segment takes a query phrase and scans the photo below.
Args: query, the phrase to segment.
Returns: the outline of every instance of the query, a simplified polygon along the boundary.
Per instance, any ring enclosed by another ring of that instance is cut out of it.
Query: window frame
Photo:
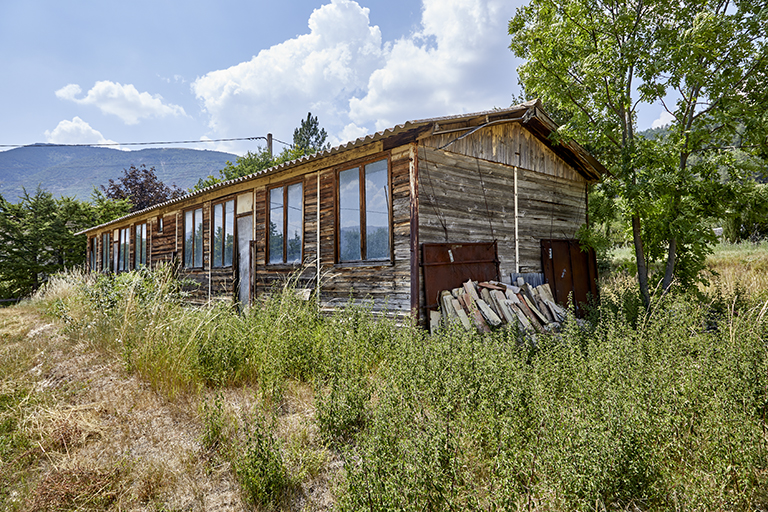
[[[188,269],[205,269],[204,235],[205,219],[203,204],[198,206],[183,210],[183,217],[182,258],[183,268]],[[192,246],[192,264],[187,266],[187,249],[188,245],[187,236],[187,214],[192,212],[192,224],[196,227],[196,215],[198,211],[200,214],[200,259],[200,265],[196,265],[195,257],[197,252],[197,248],[193,241],[197,238],[193,226]]]
[[[378,266],[392,264],[394,247],[393,238],[393,207],[391,159],[389,153],[356,161],[350,162],[342,166],[338,166],[335,171],[334,195],[335,199],[335,241],[334,245],[336,266]],[[386,162],[387,176],[386,183],[387,191],[386,195],[388,212],[387,216],[388,244],[388,255],[383,258],[372,259],[367,257],[367,225],[366,220],[367,212],[366,208],[367,204],[365,180],[365,166],[382,161]],[[360,250],[361,260],[342,260],[341,253],[341,172],[358,169],[359,203],[359,220],[358,225],[360,232]]]
[[[106,232],[101,235],[102,240],[101,255],[101,272],[109,272],[111,269],[111,259],[110,250],[112,245],[111,242],[111,232]]]
[[[305,225],[305,186],[303,177],[287,181],[271,186],[267,187],[265,197],[266,207],[265,244],[266,248],[265,253],[265,264],[269,266],[285,266],[296,267],[301,265],[304,259]],[[288,226],[288,211],[290,207],[288,204],[288,188],[297,184],[301,185],[300,208],[301,240],[300,255],[298,261],[287,261],[288,253],[288,240],[287,236]],[[283,213],[282,217],[283,255],[281,262],[271,262],[270,231],[270,225],[272,218],[271,196],[272,190],[283,188],[283,201],[282,205]]]
[[[134,226],[134,269],[138,270],[139,269],[147,266],[148,260],[148,225],[147,221],[142,223],[139,223]],[[138,234],[142,231],[141,236]]]
[[[222,269],[232,268],[235,263],[235,252],[237,240],[237,206],[236,195],[231,195],[211,203],[211,215],[210,254],[211,268]],[[221,205],[222,209],[222,225],[226,227],[227,217],[226,215],[227,211],[226,204],[232,201],[232,217],[231,221],[232,229],[232,249],[231,260],[229,264],[225,264],[226,230],[222,239],[221,256],[222,260],[220,265],[216,265],[215,255],[216,207]]]
[[[126,227],[124,228],[119,228],[119,235],[118,250],[117,263],[118,263],[116,271],[119,272],[131,271],[131,227]]]

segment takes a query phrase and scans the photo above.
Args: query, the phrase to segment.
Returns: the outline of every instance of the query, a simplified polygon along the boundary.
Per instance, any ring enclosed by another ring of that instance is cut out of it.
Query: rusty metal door
[[[448,290],[459,287],[465,282],[470,279],[477,281],[499,280],[499,265],[496,242],[473,243],[422,243],[422,261],[427,309],[436,309],[438,305],[438,295],[443,290]]]
[[[598,297],[596,256],[594,250],[582,251],[577,240],[552,240],[541,240],[542,264],[546,280],[549,283],[556,301],[563,306],[567,305],[569,296],[572,292],[576,315],[580,317],[584,315],[584,304],[588,303],[590,297]]]

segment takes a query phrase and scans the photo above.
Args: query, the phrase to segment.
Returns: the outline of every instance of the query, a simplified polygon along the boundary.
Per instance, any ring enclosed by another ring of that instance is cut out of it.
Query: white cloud
[[[90,91],[83,98],[78,98],[82,90],[78,84],[70,84],[55,92],[57,97],[74,102],[81,105],[90,105],[98,107],[103,113],[117,116],[127,124],[136,124],[143,118],[172,116],[186,116],[184,109],[180,106],[164,103],[161,95],[152,95],[147,92],[140,92],[131,84],[122,84],[109,81],[98,81]]]
[[[516,1],[500,0],[424,0],[420,31],[396,41],[383,43],[379,27],[370,25],[369,10],[350,0],[333,0],[313,12],[308,22],[309,32],[262,51],[250,60],[222,70],[213,71],[196,80],[191,86],[209,116],[210,135],[216,137],[260,136],[270,132],[279,138],[289,138],[300,121],[310,110],[326,129],[333,144],[341,143],[408,120],[509,106],[516,86],[515,60],[508,48],[507,22],[514,14]]]
[[[374,123],[377,130],[392,126],[405,120],[483,110],[510,105],[516,76],[513,56],[508,47],[507,23],[514,13],[514,3],[500,0],[423,0],[422,29],[410,37],[396,41],[388,55],[386,64],[371,75],[365,96],[350,99],[350,117],[357,124]]]
[[[663,110],[658,119],[654,120],[651,127],[654,129],[663,127],[671,123],[675,119],[674,116],[667,111]]]
[[[346,101],[366,85],[371,72],[382,64],[381,33],[378,27],[369,25],[368,9],[351,0],[334,0],[312,12],[308,24],[310,32],[261,51],[249,61],[223,70],[213,71],[198,79],[192,85],[192,89],[210,116],[209,127],[219,136],[263,136],[269,131],[279,138],[288,138],[309,110],[317,116],[324,127],[339,129],[348,123],[345,110]]]
[[[104,138],[100,132],[94,129],[86,122],[76,116],[71,121],[67,120],[62,120],[53,131],[46,130],[44,134],[46,138],[47,142],[57,144],[115,144],[115,142]]]

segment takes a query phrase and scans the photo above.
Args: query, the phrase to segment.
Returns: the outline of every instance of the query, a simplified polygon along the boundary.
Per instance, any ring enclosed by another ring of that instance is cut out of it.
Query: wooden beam
[[[409,174],[410,196],[410,279],[411,311],[417,324],[419,320],[420,287],[419,272],[419,208],[418,185],[419,180],[418,165],[418,150],[417,143],[410,143],[410,153],[409,157],[410,161]]]

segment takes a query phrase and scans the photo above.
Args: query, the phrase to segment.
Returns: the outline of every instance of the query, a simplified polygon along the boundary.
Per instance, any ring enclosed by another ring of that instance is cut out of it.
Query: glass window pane
[[[109,234],[103,234],[102,241],[102,271],[109,271],[109,256],[110,238]]]
[[[388,183],[387,160],[382,160],[365,166],[366,186],[365,190],[366,220],[366,259],[386,259],[390,258],[389,241],[389,204]]]
[[[270,190],[270,204],[269,227],[269,263],[283,263],[283,232],[284,228],[283,205],[283,187],[279,187]]]
[[[146,232],[147,224],[139,224],[136,229],[136,245],[135,268],[139,268],[146,265],[147,257],[147,247],[146,243],[147,241]]]
[[[361,259],[360,231],[360,202],[359,169],[355,168],[339,172],[339,255],[340,261],[355,261]]]
[[[225,227],[224,234],[225,234],[223,242],[224,245],[223,250],[223,262],[224,266],[231,266],[233,259],[234,231],[234,215],[235,213],[234,200],[225,202]]]
[[[184,255],[184,263],[185,267],[192,267],[194,263],[194,234],[193,211],[189,211],[185,212],[185,232]]]
[[[148,253],[147,248],[147,224],[143,224],[142,227],[142,264],[145,265],[147,264]]]
[[[300,263],[302,254],[302,184],[298,183],[287,187],[287,248],[286,263]]]
[[[195,220],[194,233],[194,267],[203,267],[203,220],[202,209],[196,209],[194,213]]]
[[[216,204],[214,207],[213,240],[213,267],[222,267],[222,249],[225,232],[224,234],[223,213],[223,204]]]

